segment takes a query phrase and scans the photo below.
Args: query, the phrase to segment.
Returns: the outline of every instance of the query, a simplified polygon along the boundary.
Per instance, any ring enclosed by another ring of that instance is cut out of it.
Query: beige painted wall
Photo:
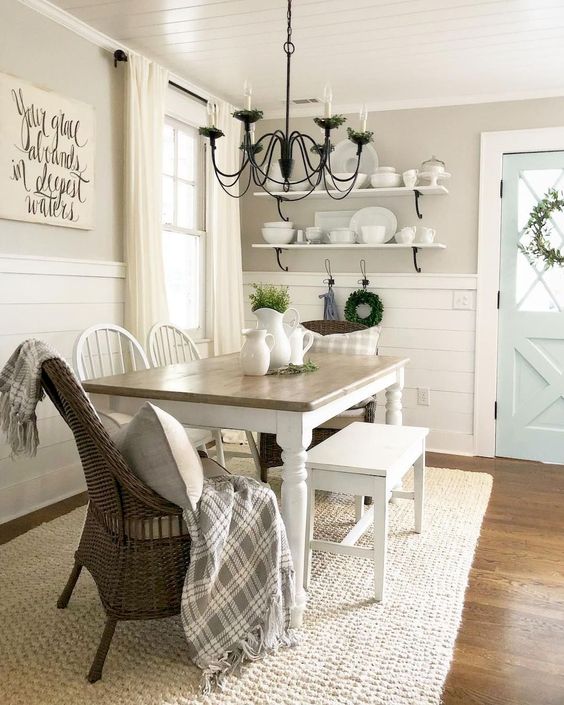
[[[114,69],[111,55],[107,52],[14,0],[1,0],[0,5],[0,71],[18,76],[39,86],[93,105],[96,113],[96,161],[95,165],[96,193],[96,229],[89,231],[0,219],[0,253],[54,257],[108,260],[123,260],[121,204],[122,200],[123,128],[123,69]]]
[[[451,194],[446,197],[426,197],[422,199],[423,224],[437,228],[438,240],[447,244],[447,250],[422,253],[419,259],[425,272],[475,273],[477,264],[477,241],[480,132],[564,125],[564,98],[380,112],[369,115],[368,129],[374,130],[374,144],[379,156],[380,165],[392,165],[400,171],[415,167],[434,153],[443,160],[454,177],[446,184]],[[277,267],[273,251],[253,250],[250,244],[262,241],[260,227],[263,222],[278,219],[274,200],[257,198],[248,193],[242,200],[241,214],[243,249],[243,266],[245,271],[275,271]],[[412,198],[372,198],[335,201],[328,199],[308,199],[286,207],[290,217],[300,228],[313,224],[315,210],[355,210],[372,205],[379,205],[392,209],[397,216],[399,227],[417,223]],[[333,271],[357,272],[359,259],[365,257],[369,272],[412,272],[410,252],[379,253],[364,250],[357,254],[344,251],[330,253]],[[282,257],[292,271],[323,271],[324,253],[285,252]],[[314,135],[318,132],[310,117],[293,120],[291,126]],[[263,122],[257,134],[282,127],[282,120]],[[350,125],[358,128],[358,116],[348,116]],[[342,140],[346,132],[341,128],[339,132]]]

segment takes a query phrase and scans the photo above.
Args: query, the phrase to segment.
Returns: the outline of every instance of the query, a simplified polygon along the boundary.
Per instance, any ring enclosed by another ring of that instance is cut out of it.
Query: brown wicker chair
[[[60,360],[54,359],[44,363],[42,373],[43,387],[72,431],[77,445],[86,480],[89,499],[85,523],[69,579],[57,603],[58,608],[66,608],[83,566],[90,572],[96,584],[102,604],[107,616],[105,628],[88,676],[90,682],[96,682],[100,677],[117,622],[121,620],[153,619],[173,616],[180,612],[181,596],[189,560],[190,539],[182,519],[182,509],[158,495],[133,474],[103,426],[78,381]]]
[[[312,441],[310,449],[335,433],[349,423],[360,420],[371,423],[375,421],[376,402],[373,397],[362,406],[358,405],[338,416],[328,421],[313,431]],[[281,449],[276,442],[275,434],[265,433],[260,433],[260,448],[261,480],[266,483],[268,479],[268,469],[282,465]],[[366,325],[344,321],[322,320],[314,320],[301,323],[305,328],[323,335],[346,333],[367,329]]]

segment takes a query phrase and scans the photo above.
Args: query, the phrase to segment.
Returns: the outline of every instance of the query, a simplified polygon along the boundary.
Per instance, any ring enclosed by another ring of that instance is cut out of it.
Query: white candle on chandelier
[[[215,108],[214,104],[212,102],[208,101],[206,106],[208,127],[212,127],[214,126]]]
[[[324,88],[324,117],[327,118],[331,117],[331,113],[332,107],[331,105],[332,101],[332,90],[330,85],[326,84]]]
[[[250,111],[251,109],[252,86],[246,79],[244,85],[244,89],[243,89],[245,100],[245,110]]]
[[[366,132],[367,122],[367,118],[368,112],[365,104],[361,107],[360,114],[360,131],[362,132]]]

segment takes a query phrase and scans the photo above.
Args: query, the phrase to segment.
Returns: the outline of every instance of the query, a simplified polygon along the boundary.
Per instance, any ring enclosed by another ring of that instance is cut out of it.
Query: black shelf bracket
[[[289,217],[286,217],[282,212],[281,207],[282,203],[287,201],[287,199],[281,196],[275,196],[277,204],[278,212],[283,221],[289,222]]]
[[[284,267],[281,262],[280,257],[281,253],[283,252],[282,248],[276,247],[275,250],[277,261],[277,263],[279,267],[282,271],[288,272],[289,270],[288,266]]]
[[[423,196],[419,190],[418,189],[414,189],[415,205],[416,213],[418,218],[421,219],[424,217],[420,211],[419,204],[419,198]]]
[[[421,273],[421,268],[418,264],[417,259],[418,247],[414,247],[412,248],[413,256],[413,262],[415,270],[417,273]]]

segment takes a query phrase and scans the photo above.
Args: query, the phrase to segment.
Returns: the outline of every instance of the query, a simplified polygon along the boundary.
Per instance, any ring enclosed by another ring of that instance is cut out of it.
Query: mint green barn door
[[[546,270],[541,264],[532,264],[517,246],[527,242],[528,236],[523,231],[532,209],[551,187],[564,192],[564,152],[541,152],[536,153],[505,155],[503,162],[503,188],[501,246],[496,451],[498,456],[564,463],[564,267],[556,266]],[[552,220],[551,246],[564,249],[564,213],[558,213]]]

